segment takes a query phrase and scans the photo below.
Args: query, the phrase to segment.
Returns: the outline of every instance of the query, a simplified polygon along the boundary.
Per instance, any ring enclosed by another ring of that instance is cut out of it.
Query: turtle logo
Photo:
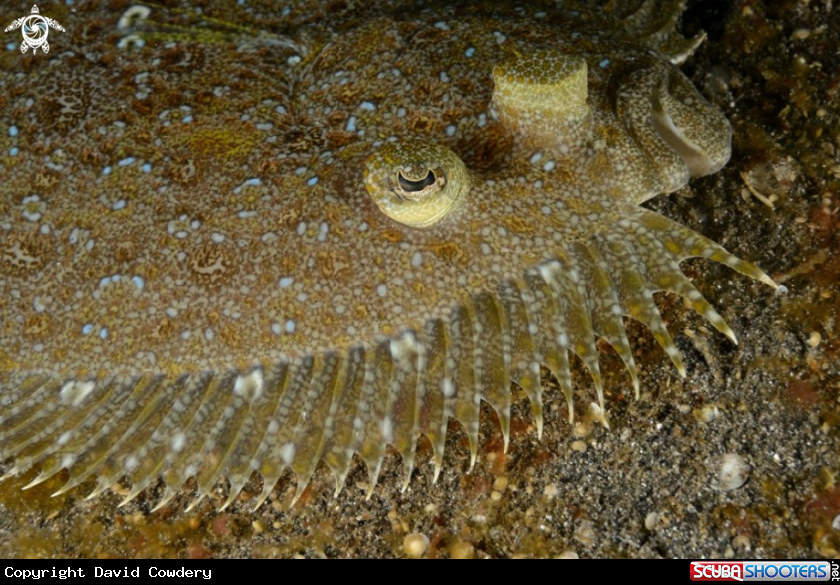
[[[5,30],[7,32],[22,27],[23,41],[21,45],[21,52],[24,53],[31,47],[36,54],[37,50],[40,46],[45,54],[49,52],[49,45],[47,41],[49,27],[64,32],[65,30],[57,21],[40,15],[37,5],[33,5],[30,15],[13,21]]]

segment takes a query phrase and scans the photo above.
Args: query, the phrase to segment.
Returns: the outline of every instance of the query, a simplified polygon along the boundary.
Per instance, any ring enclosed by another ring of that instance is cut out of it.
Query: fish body
[[[694,256],[710,258],[774,286],[762,272],[712,241],[638,204],[720,169],[729,159],[731,130],[726,118],[702,97],[677,67],[703,38],[684,39],[674,30],[683,3],[646,1],[627,9],[514,7],[498,2],[349,9],[328,22],[302,18],[278,35],[176,26],[145,6],[114,15],[94,9],[84,17],[112,30],[74,37],[76,44],[35,63],[16,61],[0,75],[5,100],[0,122],[7,130],[0,212],[0,457],[10,461],[9,476],[41,464],[40,482],[67,467],[71,478],[63,490],[97,477],[97,494],[127,476],[131,498],[162,477],[167,486],[161,506],[194,476],[200,501],[222,477],[230,482],[230,504],[255,471],[264,479],[263,502],[286,467],[294,470],[302,490],[321,461],[331,467],[340,490],[356,455],[366,463],[373,490],[387,444],[401,452],[409,481],[420,435],[430,438],[437,474],[450,417],[462,423],[475,459],[481,400],[494,407],[508,442],[512,381],[528,394],[539,433],[542,428],[541,363],[555,376],[573,413],[570,355],[577,355],[592,375],[600,410],[604,405],[596,339],[604,338],[620,356],[638,393],[637,373],[623,319],[628,316],[646,325],[682,374],[682,361],[652,299],[661,289],[679,295],[733,341],[735,335],[679,269],[679,261]]]

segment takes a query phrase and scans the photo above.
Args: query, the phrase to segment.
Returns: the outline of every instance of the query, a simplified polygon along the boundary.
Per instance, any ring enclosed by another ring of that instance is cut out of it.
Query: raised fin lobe
[[[118,467],[118,471],[113,473],[115,482],[127,469],[128,465],[124,459],[114,462],[119,454],[124,454],[140,441],[144,440],[149,421],[160,415],[160,409],[173,401],[176,393],[172,387],[177,385],[164,385],[162,376],[147,375],[136,379],[114,381],[116,384],[124,386],[126,392],[131,388],[130,397],[126,404],[136,405],[136,409],[124,410],[104,415],[101,413],[91,416],[87,427],[95,430],[86,434],[84,426],[80,425],[78,440],[65,445],[66,453],[73,458],[72,477],[55,495],[65,492],[79,484],[92,474],[100,477],[114,470],[106,465],[111,462],[113,467]]]
[[[204,393],[202,403],[193,416],[189,430],[185,431],[185,446],[169,468],[165,470],[162,475],[167,485],[162,500],[158,503],[156,508],[165,504],[190,477],[197,476],[201,466],[207,464],[208,450],[215,446],[215,438],[213,434],[216,423],[228,406],[236,376],[235,372],[218,373],[211,377]],[[197,498],[190,505],[190,509],[204,496],[199,493]]]
[[[648,327],[656,339],[671,359],[681,376],[685,377],[685,370],[681,356],[663,322],[661,316],[653,298],[653,292],[642,270],[639,265],[639,261],[631,248],[625,242],[613,241],[608,243],[605,249],[611,254],[614,260],[610,264],[612,268],[611,272],[613,281],[616,282],[623,313]]]
[[[601,254],[596,241],[589,245],[580,245],[577,250],[581,268],[585,274],[584,281],[588,283],[587,293],[592,313],[592,323],[595,333],[605,339],[613,348],[622,360],[630,376],[636,397],[639,395],[639,385],[635,363],[627,336],[620,303],[610,275],[609,265]]]
[[[37,374],[18,380],[12,378],[1,381],[9,385],[0,400],[0,456],[2,458],[4,438],[26,420],[40,411],[45,403],[57,392],[59,381],[48,376]]]
[[[209,373],[192,376],[184,375],[174,379],[162,379],[160,385],[166,397],[161,402],[161,412],[154,413],[124,446],[110,443],[107,436],[103,436],[103,443],[97,446],[91,457],[90,472],[95,472],[98,484],[88,497],[93,497],[110,487],[126,474],[133,485],[121,504],[125,504],[158,479],[162,472],[170,467],[187,441],[179,440],[201,403],[210,378]],[[80,477],[89,472],[83,469]]]
[[[213,464],[203,466],[197,477],[199,500],[210,492],[220,477],[229,475],[230,471],[229,464],[236,451],[245,430],[250,430],[250,426],[246,424],[250,419],[255,404],[260,404],[266,394],[265,376],[261,367],[256,367],[246,373],[238,375],[233,386],[233,396],[230,404],[216,424],[218,438],[215,442],[215,453],[211,460]],[[232,481],[230,493],[235,497],[240,491],[234,491]]]
[[[510,360],[511,378],[528,396],[536,425],[538,438],[542,437],[543,421],[542,388],[540,378],[540,363],[533,333],[537,328],[537,324],[530,319],[528,307],[532,307],[535,301],[525,282],[505,281],[499,285],[499,297],[510,332]]]
[[[542,270],[538,268],[526,272],[526,278],[533,300],[528,312],[534,320],[543,324],[536,332],[536,340],[538,351],[542,361],[557,380],[567,404],[570,424],[574,419],[573,390],[568,356],[569,344],[569,336],[566,330],[563,316],[555,298],[556,292],[548,284]]]
[[[164,470],[168,469],[186,444],[185,431],[200,406],[209,381],[209,374],[194,376],[180,376],[175,379],[161,380],[160,385],[164,393],[159,409],[143,423],[143,427],[136,432],[125,445],[121,445],[102,454],[99,463],[92,464],[91,471],[95,470],[99,486],[87,497],[92,497],[110,487],[125,473],[133,485],[121,504],[125,504],[156,480]]]
[[[63,384],[54,399],[47,404],[45,408],[12,435],[4,438],[4,442],[12,445],[5,454],[15,457],[15,469],[27,469],[35,463],[43,460],[79,435],[79,425],[96,417],[103,413],[111,413],[127,405],[132,406],[129,402],[130,393],[111,379],[98,386],[94,380],[82,382],[71,381]],[[69,399],[70,387],[84,384],[83,398]],[[74,454],[68,454],[68,463],[72,463]]]
[[[742,274],[766,284],[775,289],[779,286],[762,271],[752,264],[741,259],[728,252],[723,247],[702,235],[663,216],[643,209],[639,209],[639,222],[654,233],[659,241],[676,257],[678,262],[693,257],[701,257],[710,259],[725,265]]]
[[[292,461],[294,454],[290,445],[301,406],[304,400],[302,395],[308,386],[314,367],[314,360],[311,356],[290,360],[281,386],[279,386],[277,405],[272,417],[266,422],[265,432],[258,448],[253,457],[253,464],[263,479],[263,488],[255,503],[256,510],[269,496],[286,466]]]
[[[474,328],[476,370],[478,383],[483,391],[483,397],[493,408],[498,416],[503,437],[505,452],[509,444],[511,395],[510,388],[510,336],[508,327],[495,295],[486,292],[473,295],[473,305],[475,313]]]
[[[388,440],[402,456],[404,472],[402,490],[407,488],[413,471],[416,448],[420,433],[420,414],[425,395],[425,379],[420,375],[426,364],[425,348],[418,342],[416,334],[410,331],[405,331],[395,340],[390,341],[394,369],[391,384],[391,408],[383,423],[389,426],[388,433],[392,437]]]
[[[437,319],[430,319],[425,323],[421,342],[426,351],[425,386],[425,396],[420,415],[420,431],[427,436],[432,445],[434,465],[434,482],[438,478],[443,462],[444,448],[449,418],[452,416],[452,391],[454,387],[452,381],[454,373],[448,366],[449,337],[447,329],[443,322]]]
[[[365,367],[365,352],[363,347],[359,346],[350,347],[342,361],[343,366],[336,382],[336,389],[339,396],[338,407],[333,415],[333,429],[324,447],[323,459],[333,472],[336,482],[335,496],[339,494],[345,482],[350,469],[353,458],[355,441],[355,430],[354,423],[358,415],[357,410],[362,397]]]
[[[317,365],[309,386],[306,390],[304,410],[301,414],[292,442],[294,452],[292,462],[288,465],[297,476],[297,489],[291,505],[298,500],[303,493],[320,460],[327,441],[331,437],[334,427],[335,414],[343,388],[338,386],[338,377],[342,368],[342,358],[338,352],[328,352],[316,360]]]
[[[368,471],[368,487],[366,497],[370,499],[377,482],[385,452],[386,444],[390,442],[384,431],[383,422],[392,407],[389,401],[392,397],[391,384],[393,366],[389,339],[380,342],[373,348],[368,351],[363,393],[364,399],[359,404],[356,427],[358,431],[356,447],[356,451],[365,463]]]
[[[229,453],[233,447],[232,443],[248,413],[251,400],[263,392],[263,380],[262,369],[256,368],[247,373],[235,375],[230,388],[230,395],[227,405],[222,409],[202,447],[199,467],[195,474],[197,485],[197,495],[187,509],[191,509],[210,493],[224,469]]]
[[[45,379],[40,376],[34,376],[32,382],[28,379],[23,381],[16,387],[21,398],[16,402],[11,402],[4,410],[0,432],[0,458],[4,459],[10,457],[22,448],[26,441],[24,434],[28,428],[30,433],[40,425],[39,421],[45,419],[62,406],[58,395],[63,383],[55,379]],[[34,394],[30,397],[23,398],[25,391],[31,389]]]
[[[264,382],[264,391],[251,402],[248,415],[240,429],[240,438],[229,458],[225,474],[230,483],[229,496],[221,508],[225,508],[236,498],[250,478],[253,472],[261,467],[258,455],[269,433],[271,423],[278,414],[279,409],[289,383],[292,369],[286,360],[281,360],[270,369],[266,369],[267,373]]]
[[[569,253],[559,260],[546,264],[542,270],[545,280],[554,291],[554,297],[559,306],[568,333],[569,347],[581,360],[589,371],[596,389],[600,407],[603,411],[603,386],[598,359],[598,352],[595,342],[595,334],[592,324],[591,309],[588,304],[585,284],[576,255]]]
[[[453,397],[453,415],[462,425],[469,441],[471,459],[470,470],[474,464],[477,453],[481,391],[478,385],[475,366],[474,331],[472,324],[474,317],[471,305],[465,304],[454,308],[450,316],[450,343],[447,369],[453,372],[451,393]]]
[[[731,329],[713,307],[691,283],[682,272],[674,255],[650,234],[645,232],[641,227],[632,241],[628,241],[627,245],[636,249],[635,255],[639,260],[648,280],[656,289],[673,293],[682,297],[690,303],[693,309],[705,318],[717,329],[735,343],[737,342]]]

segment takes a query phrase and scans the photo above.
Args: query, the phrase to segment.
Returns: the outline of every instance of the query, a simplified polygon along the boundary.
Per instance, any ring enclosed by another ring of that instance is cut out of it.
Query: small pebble
[[[412,533],[405,537],[403,545],[404,550],[407,556],[412,559],[419,559],[423,557],[428,549],[429,539],[425,534],[419,533]]]
[[[727,491],[733,490],[741,487],[746,482],[751,470],[751,467],[742,456],[734,453],[729,453],[722,456],[719,471],[719,481],[720,489]]]
[[[585,545],[594,545],[596,541],[596,537],[592,521],[583,520],[575,531],[574,536],[577,541]]]
[[[559,554],[556,558],[559,559],[579,559],[579,556],[577,552],[573,550],[566,550]]]
[[[708,423],[719,417],[720,411],[716,405],[710,404],[695,410],[693,414],[698,421],[704,423]]]
[[[454,543],[450,548],[450,557],[453,559],[470,559],[474,558],[474,547],[468,542],[460,540]]]
[[[734,549],[733,551],[732,547],[727,547],[724,552],[723,554],[724,558],[729,559],[734,558],[735,554]]]
[[[749,551],[751,548],[751,542],[748,536],[742,534],[735,537],[732,542],[732,546],[736,549],[744,551]]]

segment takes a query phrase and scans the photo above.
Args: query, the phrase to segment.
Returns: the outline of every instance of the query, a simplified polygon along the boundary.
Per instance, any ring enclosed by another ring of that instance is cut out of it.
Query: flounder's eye
[[[416,228],[426,228],[432,226],[456,209],[469,189],[469,174],[464,164],[456,154],[442,145],[413,141],[387,143],[367,160],[364,177],[366,188],[374,201],[385,215],[398,222]]]
[[[440,188],[444,186],[446,182],[445,176],[442,169],[433,170],[428,168],[426,176],[419,180],[413,180],[412,178],[406,177],[402,171],[398,171],[398,188],[397,193],[402,195],[408,199],[416,199],[422,197],[429,188]]]

